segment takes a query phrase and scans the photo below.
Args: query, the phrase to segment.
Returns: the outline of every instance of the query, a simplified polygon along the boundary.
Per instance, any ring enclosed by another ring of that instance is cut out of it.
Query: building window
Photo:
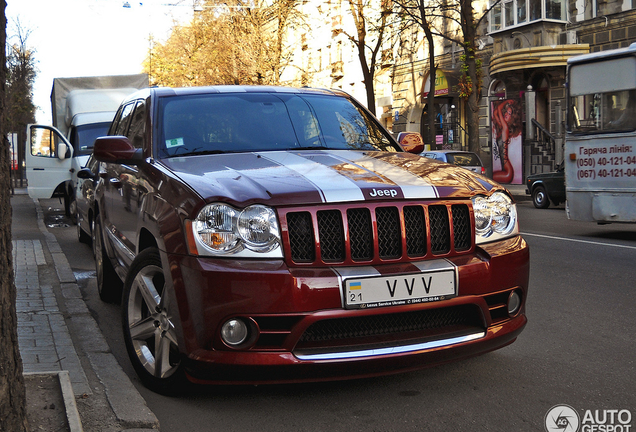
[[[491,31],[496,31],[501,29],[501,4],[498,4],[492,9],[491,14]]]
[[[567,16],[566,12],[567,0],[506,0],[493,7],[490,12],[490,32],[494,32],[508,28],[522,25],[532,21],[543,20],[550,20],[567,21]]]

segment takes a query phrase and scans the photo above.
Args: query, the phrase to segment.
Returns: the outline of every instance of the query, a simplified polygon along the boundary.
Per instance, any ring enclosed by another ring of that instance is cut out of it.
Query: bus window
[[[631,89],[612,92],[580,95],[571,97],[570,104],[570,130],[574,133],[586,133],[620,131],[631,131],[636,129],[636,89]]]

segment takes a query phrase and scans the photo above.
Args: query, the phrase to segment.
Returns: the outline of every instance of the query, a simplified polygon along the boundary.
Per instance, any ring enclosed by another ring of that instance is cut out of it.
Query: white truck
[[[28,191],[31,198],[50,198],[55,196],[63,198],[66,215],[75,218],[75,186],[77,182],[77,172],[84,166],[90,155],[96,138],[107,134],[109,127],[122,100],[136,90],[148,87],[148,74],[129,75],[61,78],[54,78],[51,96],[52,116],[53,126],[37,125],[28,125],[25,156]]]

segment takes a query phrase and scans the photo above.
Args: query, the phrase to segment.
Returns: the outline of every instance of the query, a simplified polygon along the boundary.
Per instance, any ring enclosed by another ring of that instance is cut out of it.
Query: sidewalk
[[[89,411],[82,419],[85,430],[103,430],[90,423],[100,416],[107,422],[110,414],[109,430],[124,431],[158,429],[159,422],[117,362],[84,302],[74,274],[54,235],[48,231],[43,221],[43,213],[38,201],[30,198],[24,189],[17,189],[11,200],[13,212],[12,223],[13,259],[17,294],[18,338],[25,374],[68,371],[72,391],[80,407],[88,401],[94,405],[92,416]]]

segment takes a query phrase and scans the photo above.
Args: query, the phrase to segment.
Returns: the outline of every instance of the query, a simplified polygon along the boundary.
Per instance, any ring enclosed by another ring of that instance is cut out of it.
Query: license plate
[[[345,279],[345,306],[349,309],[406,305],[444,300],[456,296],[455,270],[445,270],[425,272],[413,274],[362,278]]]

